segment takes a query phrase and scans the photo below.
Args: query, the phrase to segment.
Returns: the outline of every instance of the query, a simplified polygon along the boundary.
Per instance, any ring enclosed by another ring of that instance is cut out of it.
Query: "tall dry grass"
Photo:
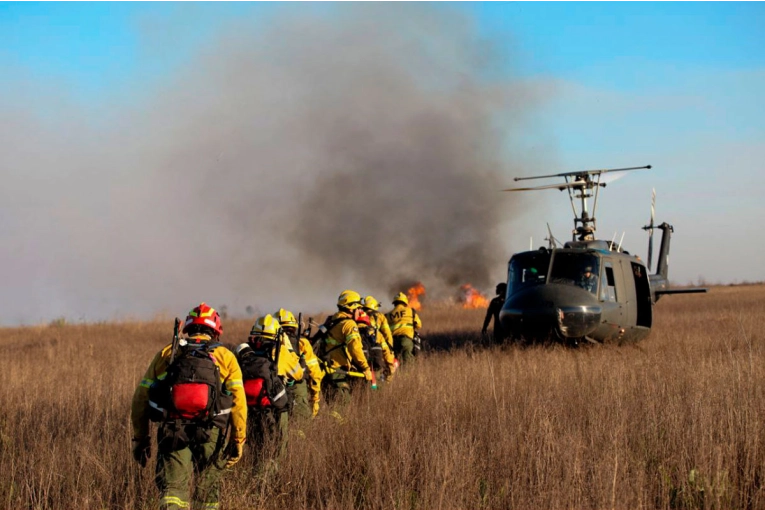
[[[656,307],[655,329],[648,339],[634,346],[597,346],[578,349],[475,346],[484,312],[434,308],[421,312],[429,338],[438,345],[392,384],[376,392],[358,390],[351,405],[341,411],[346,421],[341,425],[324,411],[315,421],[292,424],[289,449],[277,473],[255,469],[250,452],[224,479],[223,504],[225,508],[419,509],[448,508],[765,508],[764,354],[765,286],[714,288],[709,295],[667,296]],[[171,324],[146,323],[39,327],[0,330],[5,354],[0,362],[0,507],[46,509],[153,508],[158,501],[151,469],[140,469],[130,455],[129,403],[135,385],[154,353],[168,341]],[[227,322],[225,339],[234,344],[245,337],[249,323]]]

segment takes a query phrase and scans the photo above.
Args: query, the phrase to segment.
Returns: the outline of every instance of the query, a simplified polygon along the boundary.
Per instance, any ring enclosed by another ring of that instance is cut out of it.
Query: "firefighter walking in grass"
[[[394,352],[400,360],[402,365],[411,364],[414,360],[415,349],[420,351],[421,345],[415,344],[420,341],[416,331],[422,327],[422,323],[420,318],[414,309],[409,306],[408,298],[403,292],[399,292],[393,299],[394,308],[387,315],[394,342]]]
[[[325,369],[329,377],[324,377],[342,404],[346,404],[350,399],[350,387],[349,372],[354,371],[354,365],[363,372],[364,378],[368,381],[372,381],[372,373],[362,349],[362,343],[358,327],[354,318],[354,311],[361,307],[361,295],[351,290],[345,290],[339,295],[337,303],[338,312],[331,316],[320,329],[321,333],[319,354],[325,365]]]
[[[370,351],[374,353],[369,360],[374,366],[372,368],[376,371],[378,380],[383,380],[391,381],[397,368],[397,365],[393,351],[394,340],[386,317],[383,313],[379,312],[380,304],[373,296],[366,296],[362,302],[363,309],[369,317],[369,326],[373,333],[374,345],[370,347]]]
[[[278,320],[269,314],[259,318],[252,327],[247,343],[240,344],[236,349],[237,357],[242,369],[244,385],[248,409],[247,437],[249,442],[257,447],[260,452],[267,439],[274,436],[278,442],[277,460],[283,456],[287,448],[290,401],[288,389],[302,381],[304,373],[298,356],[294,351]],[[256,452],[256,462],[264,461],[260,454]]]
[[[292,407],[294,415],[299,418],[309,418],[318,414],[320,403],[320,392],[321,384],[324,374],[321,369],[319,360],[316,356],[308,339],[304,337],[299,329],[299,324],[292,312],[282,308],[277,311],[275,315],[289,339],[293,348],[299,356],[301,366],[305,372],[303,380],[292,386],[293,403]]]
[[[149,421],[158,421],[157,443],[156,483],[161,493],[160,508],[167,510],[198,508],[213,510],[219,507],[220,478],[224,470],[233,466],[241,458],[246,436],[247,411],[241,371],[234,354],[217,341],[223,332],[220,317],[214,309],[203,303],[189,312],[181,331],[188,337],[181,339],[178,334],[179,324],[177,320],[173,343],[163,348],[154,358],[135,391],[132,402],[131,417],[133,429],[133,456],[144,467],[151,454]],[[196,485],[190,505],[189,486],[192,471],[196,472]],[[226,433],[230,428],[231,434],[228,446],[224,447]]]

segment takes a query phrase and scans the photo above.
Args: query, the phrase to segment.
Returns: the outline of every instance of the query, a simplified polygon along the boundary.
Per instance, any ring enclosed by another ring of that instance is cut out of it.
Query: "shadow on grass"
[[[425,352],[447,352],[455,350],[469,350],[487,348],[498,345],[507,348],[527,349],[532,348],[549,348],[585,349],[598,347],[598,343],[592,344],[584,342],[569,344],[553,338],[545,340],[525,341],[521,339],[512,339],[508,338],[500,342],[496,342],[491,335],[483,335],[478,332],[468,331],[455,331],[446,333],[432,333],[423,338]]]
[[[468,349],[488,346],[492,344],[491,338],[487,336],[483,336],[479,332],[467,331],[454,331],[456,332],[438,333],[432,333],[423,338],[425,351],[444,352],[457,349]]]

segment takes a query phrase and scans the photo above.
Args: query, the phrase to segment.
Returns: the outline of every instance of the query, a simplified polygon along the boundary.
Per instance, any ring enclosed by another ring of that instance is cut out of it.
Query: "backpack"
[[[411,308],[412,314],[413,346],[413,350],[412,355],[416,356],[422,351],[423,347],[423,340],[415,328],[417,314],[414,308]]]
[[[362,342],[362,348],[366,357],[368,357],[369,352],[377,345],[377,329],[371,326],[362,325],[358,325],[359,334],[360,334]]]
[[[237,358],[243,374],[243,383],[248,408],[257,411],[264,411],[283,412],[289,409],[289,397],[283,381],[278,375],[276,361],[269,358],[266,351],[250,349],[241,350]],[[274,345],[269,342],[269,346]]]
[[[374,370],[379,370],[383,368],[384,364],[384,359],[382,350],[382,346],[377,343],[377,328],[360,324],[358,327],[362,342],[362,351],[370,366]]]
[[[326,341],[329,335],[329,331],[338,324],[346,320],[353,320],[346,317],[342,317],[332,320],[332,316],[327,316],[323,324],[318,329],[315,335],[310,339],[312,342],[312,349],[319,360],[324,364],[329,363],[329,354],[336,349],[337,349],[346,345],[343,343],[328,349]]]
[[[220,343],[203,343],[199,344],[187,344],[179,347],[173,362],[168,366],[165,377],[155,382],[149,390],[150,420],[158,422],[174,421],[178,424],[187,425],[191,424],[207,428],[217,427],[223,430],[227,426],[233,403],[233,396],[222,388],[220,370],[211,353]]]

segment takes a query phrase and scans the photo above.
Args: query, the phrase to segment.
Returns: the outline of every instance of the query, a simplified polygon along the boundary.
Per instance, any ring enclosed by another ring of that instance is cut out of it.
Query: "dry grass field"
[[[222,508],[418,509],[589,508],[765,508],[765,286],[715,287],[708,295],[666,296],[655,308],[655,329],[647,340],[631,346],[589,346],[574,350],[555,347],[483,347],[474,345],[484,312],[448,308],[422,310],[426,336],[439,347],[418,360],[418,366],[379,391],[357,390],[351,406],[342,411],[346,421],[341,425],[325,411],[314,421],[292,424],[289,449],[277,473],[256,471],[250,453],[225,477]],[[0,509],[146,509],[156,507],[158,497],[149,468],[141,470],[130,455],[129,404],[135,386],[154,353],[170,340],[172,323],[56,325],[0,330],[4,355],[0,363]],[[241,342],[250,324],[232,321],[225,324],[225,342]]]

